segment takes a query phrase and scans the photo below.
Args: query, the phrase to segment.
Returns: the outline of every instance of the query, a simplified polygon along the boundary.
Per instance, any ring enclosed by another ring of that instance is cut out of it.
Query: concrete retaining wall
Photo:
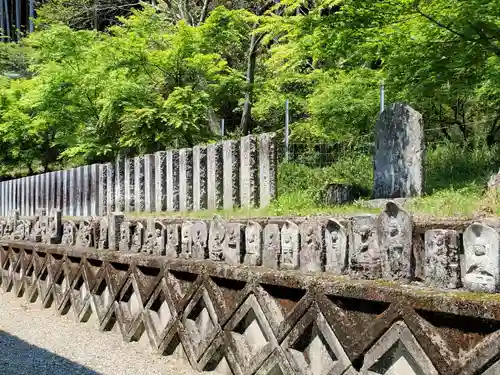
[[[327,274],[306,274],[296,271],[268,270],[259,267],[233,266],[220,262],[168,259],[163,256],[122,254],[115,251],[100,252],[90,249],[70,248],[46,244],[2,240],[0,246],[1,288],[22,298],[53,308],[63,315],[70,314],[78,322],[93,321],[100,330],[117,332],[125,340],[149,343],[152,353],[185,358],[195,369],[223,374],[364,374],[430,374],[492,375],[499,372],[500,302],[485,294],[449,293],[423,288],[411,288],[368,281],[362,282],[333,277]],[[57,336],[57,319],[52,326]]]

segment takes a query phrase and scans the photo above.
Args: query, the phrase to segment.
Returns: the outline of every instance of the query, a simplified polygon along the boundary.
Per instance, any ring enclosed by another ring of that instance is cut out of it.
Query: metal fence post
[[[284,136],[285,140],[285,162],[288,162],[289,158],[289,103],[288,99],[286,99],[285,104],[285,132]]]
[[[385,105],[385,87],[383,79],[382,82],[380,86],[380,113],[382,113],[384,109]]]
[[[221,138],[224,138],[225,128],[225,120],[223,119],[221,119]]]

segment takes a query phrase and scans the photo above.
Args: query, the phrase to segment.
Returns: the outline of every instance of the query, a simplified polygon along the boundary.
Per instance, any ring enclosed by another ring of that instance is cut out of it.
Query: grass
[[[500,215],[500,195],[485,192],[486,184],[490,175],[498,171],[500,156],[500,149],[468,149],[452,145],[441,145],[427,151],[425,163],[425,192],[424,196],[410,200],[405,207],[413,213],[438,217],[459,217],[470,218],[480,214],[493,214]],[[379,209],[366,208],[362,200],[349,205],[335,206],[326,206],[321,203],[321,192],[326,185],[340,180],[356,184],[370,191],[373,179],[372,159],[370,155],[354,153],[340,158],[329,166],[321,168],[312,168],[299,164],[290,163],[280,165],[278,180],[278,197],[269,207],[262,209],[241,209],[225,211],[211,211],[165,214],[170,216],[208,218],[218,214],[225,218],[277,216],[344,215],[358,213],[379,213]]]

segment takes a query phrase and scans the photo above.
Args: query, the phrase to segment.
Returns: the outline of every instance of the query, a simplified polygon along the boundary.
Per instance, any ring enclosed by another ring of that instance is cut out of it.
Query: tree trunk
[[[253,86],[255,79],[256,60],[259,46],[263,36],[258,36],[255,32],[259,25],[257,21],[252,28],[252,36],[247,56],[248,58],[247,65],[246,80],[247,86],[240,125],[241,132],[245,135],[251,131],[252,119],[251,113],[253,101]],[[256,15],[261,16],[276,3],[280,0],[268,0],[261,8],[256,11]]]
[[[248,54],[247,70],[246,74],[246,78],[247,88],[246,90],[242,116],[240,124],[240,129],[243,135],[248,134],[251,129],[251,125],[252,119],[251,114],[253,98],[253,86],[255,78],[256,58],[258,45],[261,39],[254,33],[252,36]],[[257,27],[257,23],[253,29],[254,31]]]

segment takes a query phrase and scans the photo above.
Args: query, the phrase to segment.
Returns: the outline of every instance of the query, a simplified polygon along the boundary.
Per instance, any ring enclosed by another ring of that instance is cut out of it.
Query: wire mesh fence
[[[284,141],[279,142],[278,155],[278,159],[279,163],[291,163],[304,165],[313,168],[321,168],[330,166],[336,162],[350,158],[365,157],[371,157],[375,151],[375,142],[371,139],[374,137],[360,137],[359,141],[316,143],[311,143],[297,142],[292,140],[288,142],[288,148]],[[442,146],[454,147],[457,151],[461,150],[466,151],[461,144],[453,142],[444,138],[440,139],[429,137],[429,139],[424,139],[426,149],[430,151]],[[436,129],[430,129],[429,132],[434,132]]]

